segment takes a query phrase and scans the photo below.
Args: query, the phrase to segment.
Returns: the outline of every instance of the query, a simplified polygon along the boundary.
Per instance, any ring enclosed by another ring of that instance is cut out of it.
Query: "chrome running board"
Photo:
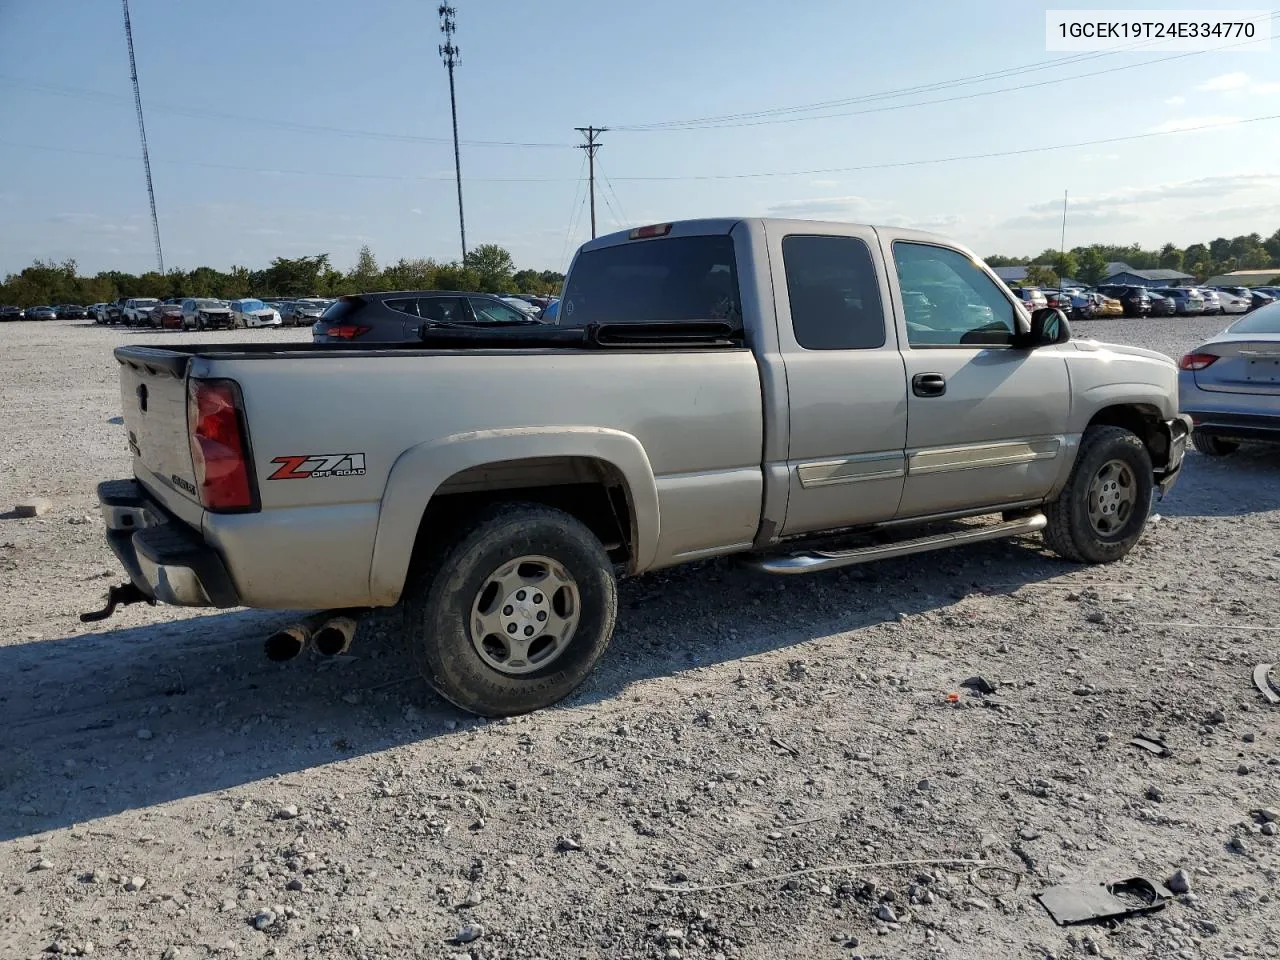
[[[746,559],[746,564],[753,569],[772,574],[788,575],[818,572],[873,561],[902,557],[947,547],[1017,536],[1036,532],[1046,528],[1047,520],[1042,512],[1019,519],[963,530],[937,534],[890,543],[839,551],[810,551],[758,556]]]

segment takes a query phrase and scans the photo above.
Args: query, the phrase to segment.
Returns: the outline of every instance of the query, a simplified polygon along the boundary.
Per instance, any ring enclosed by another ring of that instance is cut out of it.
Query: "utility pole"
[[[589,176],[591,235],[593,240],[597,237],[595,198],[594,160],[596,152],[601,144],[595,138],[600,134],[606,132],[608,128],[596,128],[592,126],[574,128],[586,137],[586,143],[579,145],[579,149],[586,149],[589,163]]]
[[[146,183],[148,192],[153,229],[155,250],[159,272],[163,276],[165,272],[154,190],[149,157],[148,145],[144,121],[131,27],[128,0],[122,0],[124,21],[132,83],[135,97],[135,103],[140,136]]]
[[[467,255],[461,174],[454,75],[455,68],[460,62],[460,50],[453,42],[453,36],[456,29],[455,19],[456,9],[444,2],[438,9],[440,20],[440,29],[446,41],[439,47],[439,52],[448,71],[455,161],[462,256],[464,264]]]

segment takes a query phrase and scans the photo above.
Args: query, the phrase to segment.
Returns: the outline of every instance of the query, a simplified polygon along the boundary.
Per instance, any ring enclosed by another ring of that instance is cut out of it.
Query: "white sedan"
[[[1223,314],[1242,314],[1248,312],[1250,305],[1250,301],[1230,293],[1219,290],[1217,292]]]
[[[232,302],[230,306],[232,314],[232,325],[247,328],[256,327],[282,326],[282,319],[280,313],[274,308],[257,299],[245,299]]]

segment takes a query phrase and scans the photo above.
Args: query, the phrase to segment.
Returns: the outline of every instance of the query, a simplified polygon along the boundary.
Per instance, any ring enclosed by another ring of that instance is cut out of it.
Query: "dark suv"
[[[1124,316],[1129,317],[1145,317],[1150,315],[1152,311],[1152,302],[1146,287],[1127,285],[1104,285],[1097,288],[1100,293],[1120,301],[1124,309]]]
[[[489,295],[455,291],[400,291],[344,296],[330,306],[312,327],[314,343],[419,342],[423,326],[450,327],[470,327],[489,324],[504,326],[540,325],[539,321]]]

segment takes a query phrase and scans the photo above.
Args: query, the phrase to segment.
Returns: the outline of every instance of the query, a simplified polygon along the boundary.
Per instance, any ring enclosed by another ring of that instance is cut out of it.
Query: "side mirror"
[[[1068,342],[1071,338],[1071,332],[1068,320],[1064,312],[1057,308],[1048,307],[1036,310],[1031,316],[1031,329],[1019,345],[1029,349]]]

